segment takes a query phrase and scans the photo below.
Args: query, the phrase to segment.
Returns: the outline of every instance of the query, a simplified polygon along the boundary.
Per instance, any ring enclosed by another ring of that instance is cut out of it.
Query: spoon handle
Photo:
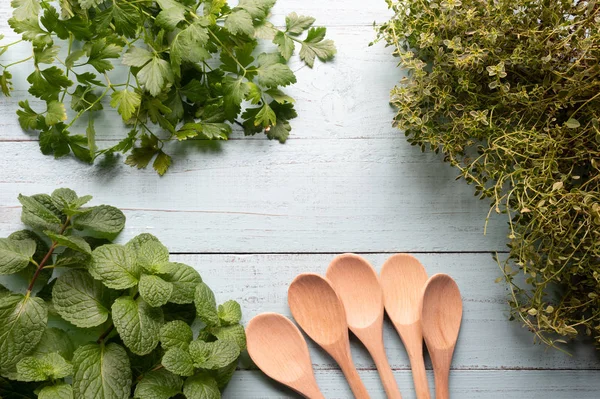
[[[378,340],[367,341],[367,348],[371,355],[375,363],[388,399],[402,399],[399,388],[396,381],[386,355],[382,339]]]
[[[422,349],[416,353],[410,353],[409,351],[409,356],[415,389],[417,398],[420,399],[430,399],[430,394],[424,361]],[[436,385],[437,388],[437,382]]]
[[[356,399],[371,399],[350,357],[349,356],[343,361],[338,362],[344,375],[345,376],[354,395]]]
[[[439,368],[434,370],[436,399],[450,399],[449,388],[449,368]]]

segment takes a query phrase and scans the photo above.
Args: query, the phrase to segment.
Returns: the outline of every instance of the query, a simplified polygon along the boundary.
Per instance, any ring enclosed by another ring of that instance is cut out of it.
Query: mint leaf
[[[194,301],[197,311],[197,315],[207,326],[215,326],[219,324],[219,319],[216,304],[214,293],[212,291],[205,283],[199,283],[196,288]]]
[[[141,96],[134,91],[123,89],[125,90],[116,91],[112,93],[111,98],[110,105],[118,110],[124,121],[127,121],[133,117],[138,109],[141,103]]]
[[[228,340],[236,343],[240,349],[242,351],[246,349],[246,338],[245,331],[243,326],[239,324],[236,324],[228,326],[222,327],[210,328],[210,334],[216,337],[220,340],[224,341]]]
[[[126,218],[124,214],[118,209],[114,207],[106,205],[101,205],[90,208],[84,213],[77,216],[74,221],[74,227],[79,230],[87,229],[100,234],[110,236],[120,233],[124,227]]]
[[[173,291],[173,285],[157,276],[143,274],[139,283],[139,292],[141,297],[152,307],[159,307],[167,303]]]
[[[159,369],[161,370],[152,371],[144,375],[141,381],[137,384],[134,395],[134,398],[139,399],[168,399],[176,395],[181,392],[183,382],[180,377],[164,369]]]
[[[322,27],[320,28],[311,28],[308,33],[307,38],[302,43],[300,54],[300,57],[311,69],[314,65],[315,56],[324,62],[332,59],[336,53],[336,49],[332,40],[323,40],[326,32],[326,28]]]
[[[52,291],[53,304],[55,309],[62,318],[78,327],[86,328],[100,325],[108,319],[110,302],[116,296],[114,292],[105,287],[102,283],[93,279],[87,272],[80,270],[72,270],[57,279]]]
[[[161,92],[167,83],[172,83],[174,79],[173,73],[168,62],[155,56],[151,61],[146,64],[138,73],[137,77],[141,85],[153,96],[158,96]]]
[[[176,347],[186,351],[193,338],[192,330],[188,324],[180,320],[176,320],[164,324],[160,330],[160,337],[161,347],[165,350]]]
[[[0,373],[3,374],[34,349],[42,337],[47,324],[48,314],[46,305],[42,299],[18,294],[11,294],[3,297],[0,303]]]
[[[106,344],[91,344],[83,346],[77,349],[73,358],[74,374],[73,383],[74,397],[80,399],[129,399],[132,380],[130,364],[126,351],[120,346],[114,343]]]
[[[74,215],[79,208],[91,200],[92,196],[87,195],[80,198],[73,190],[66,188],[59,188],[52,193],[51,197],[56,206],[65,214]]]
[[[162,365],[169,371],[177,375],[184,376],[189,376],[193,375],[194,371],[193,361],[189,353],[186,351],[177,347],[172,347],[166,351],[162,359]]]
[[[83,238],[75,236],[66,236],[54,233],[50,231],[43,232],[54,242],[59,246],[63,246],[74,250],[80,252],[87,254],[91,254],[92,251],[90,246]]]
[[[29,265],[36,250],[36,243],[32,240],[15,240],[7,238],[0,238],[0,275],[7,274],[13,274],[23,269]]]
[[[94,278],[103,282],[107,287],[115,289],[124,289],[135,286],[138,282],[141,274],[141,269],[137,264],[135,258],[135,254],[127,247],[115,244],[109,244],[96,248],[92,253],[92,259],[88,269],[90,273]]]
[[[197,285],[203,281],[195,269],[187,265],[180,263],[171,262],[161,265],[156,273],[160,274],[162,279],[173,284],[173,291],[169,300],[169,302],[180,304],[193,303]]]
[[[131,239],[125,246],[135,252],[136,256],[139,254],[140,249],[143,244],[149,241],[158,242],[159,242],[158,238],[148,233],[143,233]]]
[[[220,399],[221,395],[217,383],[214,378],[202,374],[198,374],[185,380],[183,388],[183,392],[186,398],[191,399]]]
[[[224,25],[225,29],[226,29],[234,35],[244,34],[251,37],[254,33],[254,29],[252,20],[252,16],[245,10],[239,9],[232,12],[226,19]]]
[[[238,363],[236,360],[229,365],[219,369],[215,370],[211,375],[216,381],[219,388],[222,389],[229,383],[233,376],[236,370]]]
[[[241,319],[242,315],[241,307],[237,301],[230,300],[218,306],[218,315],[222,325],[230,325],[239,323]]]
[[[71,385],[64,383],[60,383],[50,386],[46,386],[42,388],[38,394],[38,399],[73,399],[73,389]]]
[[[286,24],[286,32],[292,35],[300,35],[301,33],[309,28],[314,24],[315,20],[313,17],[305,16],[298,16],[297,12],[292,12],[285,18]]]
[[[37,345],[32,353],[33,356],[37,356],[52,353],[57,353],[67,360],[71,360],[74,350],[74,346],[68,333],[63,330],[51,327],[52,328],[46,328],[38,345]]]
[[[234,341],[222,341],[218,340],[213,342],[205,342],[201,340],[194,340],[189,345],[189,352],[194,362],[194,366],[198,368],[208,369],[212,370],[227,366],[238,358],[240,354],[240,348]]]
[[[21,219],[23,223],[33,228],[44,230],[50,230],[56,232],[60,231],[63,220],[62,214],[55,206],[50,196],[44,195],[37,195],[29,197],[23,195],[19,195],[18,200],[23,205],[23,209]]]
[[[134,300],[132,297],[126,296],[117,299],[112,306],[112,312],[113,322],[121,338],[126,346],[134,353],[138,355],[144,355],[150,353],[157,345],[159,341],[160,328],[163,323],[163,314],[161,308],[153,308],[141,298]]]
[[[21,381],[44,381],[50,379],[58,379],[66,377],[73,373],[73,366],[58,353],[50,353],[37,357],[29,356],[22,359],[17,363],[17,379]]]
[[[157,267],[169,261],[169,251],[165,246],[158,241],[150,240],[140,245],[137,251],[137,261],[139,265],[147,271],[153,273],[157,270]]]

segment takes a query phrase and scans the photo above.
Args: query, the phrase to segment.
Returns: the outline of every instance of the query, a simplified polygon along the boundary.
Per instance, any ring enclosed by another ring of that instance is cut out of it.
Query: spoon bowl
[[[417,399],[429,399],[430,395],[423,356],[423,336],[421,322],[421,300],[423,289],[427,280],[427,274],[422,264],[413,256],[406,254],[395,254],[385,261],[380,272],[380,281],[383,291],[385,309],[395,328],[402,340],[410,360]]]
[[[421,311],[424,336],[434,369],[436,392],[436,399],[449,399],[449,375],[452,358],[459,333],[462,319],[462,298],[456,282],[449,276],[445,274],[436,274],[428,280],[424,289],[421,306]]]
[[[249,323],[246,330],[248,353],[256,365],[269,377],[293,389],[308,398],[324,399],[317,385],[313,371],[307,344],[298,328],[288,319],[280,314],[272,313],[264,313],[254,317]]]
[[[371,264],[363,258],[354,254],[345,254],[335,257],[330,264],[326,274],[328,279],[341,299],[344,307],[349,328],[365,346],[374,360],[378,370],[388,398],[401,399],[400,393],[385,352],[383,340],[383,318],[384,312],[383,293],[376,273]]]
[[[353,363],[350,351],[346,314],[341,300],[329,282],[318,274],[304,273],[296,277],[288,289],[288,303],[295,320],[300,325],[307,335],[333,357],[340,366],[356,398],[360,399],[369,398],[367,391],[359,376]]]

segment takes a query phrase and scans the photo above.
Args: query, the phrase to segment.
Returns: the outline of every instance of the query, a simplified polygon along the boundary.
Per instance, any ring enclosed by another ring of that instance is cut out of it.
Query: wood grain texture
[[[383,329],[384,309],[383,292],[377,275],[373,267],[362,256],[347,253],[334,257],[326,271],[326,277],[334,288],[342,301],[349,329],[368,351],[372,358],[378,371],[388,399],[402,399],[400,392],[388,361],[383,340]]]
[[[436,399],[450,399],[449,381],[452,359],[461,325],[463,311],[462,298],[457,284],[448,274],[438,273],[429,278],[425,286],[421,303],[421,320],[423,335],[432,364],[434,373]]]
[[[501,370],[493,371],[470,370],[452,371],[450,391],[452,399],[566,399],[572,398],[585,399],[597,399],[600,388],[600,379],[596,371],[569,371]],[[298,398],[294,394],[281,388],[258,371],[237,371],[224,393],[223,399],[269,399]],[[348,389],[343,386],[343,378],[338,370],[324,370],[316,373],[316,377],[325,397],[329,399],[348,399],[352,397]],[[386,397],[382,388],[379,384],[377,372],[373,370],[361,370],[360,373],[368,388],[372,399],[382,399]],[[405,388],[411,386],[411,377],[409,371],[396,371],[395,376],[400,386]],[[414,391],[403,388],[403,399],[415,399]]]
[[[31,69],[12,68],[16,88],[12,98],[0,97],[0,238],[21,227],[17,193],[31,194],[68,186],[95,197],[94,204],[105,203],[124,208],[129,221],[120,241],[146,231],[157,235],[173,252],[222,254],[174,255],[174,260],[193,265],[216,292],[218,300],[236,299],[242,303],[245,322],[258,313],[269,311],[290,314],[286,304],[287,286],[298,273],[311,271],[323,274],[334,254],[308,254],[312,252],[371,252],[364,256],[378,269],[390,253],[410,251],[441,252],[469,252],[505,250],[506,222],[502,216],[491,221],[487,236],[481,235],[488,205],[473,198],[471,187],[453,181],[458,172],[441,163],[440,157],[421,152],[407,144],[402,134],[390,126],[394,111],[388,105],[388,92],[404,75],[396,68],[397,62],[381,43],[368,48],[375,35],[371,24],[390,16],[384,1],[334,0],[279,0],[273,11],[275,23],[281,25],[290,11],[314,16],[336,42],[338,54],[333,63],[316,63],[314,70],[301,65],[296,56],[291,63],[299,82],[286,90],[297,99],[298,118],[292,121],[293,132],[287,145],[270,142],[263,137],[243,138],[238,130],[228,143],[195,142],[169,150],[176,160],[169,174],[161,179],[152,171],[136,171],[122,164],[122,159],[92,167],[67,159],[56,161],[40,154],[35,136],[21,131],[15,115],[18,100],[29,98],[34,108],[41,106],[27,95],[25,80]],[[572,346],[573,358],[532,344],[532,335],[508,320],[505,287],[492,282],[500,273],[489,253],[417,254],[429,273],[446,272],[455,277],[464,298],[463,326],[454,358],[450,390],[454,398],[467,399],[525,398],[540,399],[598,398],[600,370],[599,355],[587,346]],[[290,398],[296,396],[257,371],[244,370],[237,372],[224,398]],[[352,397],[340,371],[323,351],[309,343],[318,381],[326,398]],[[414,399],[408,357],[389,321],[385,321],[384,340],[390,363],[405,399]],[[371,357],[355,339],[351,343],[354,361],[373,398],[384,398],[384,392]],[[109,111],[96,121],[100,148],[111,144],[126,131],[115,111]],[[6,41],[17,38],[5,22],[11,14],[10,1],[0,1],[0,34],[6,34]],[[26,43],[3,55],[0,62],[7,63],[31,55]],[[84,127],[75,125],[74,133],[81,133]],[[433,376],[427,361],[430,384]]]
[[[356,370],[352,357],[350,348],[348,326],[343,302],[328,280],[319,274],[311,273],[302,273],[291,282],[288,289],[288,304],[295,321],[309,337],[329,354],[339,365],[356,399],[369,399],[369,395]]]
[[[267,375],[277,381],[293,389],[308,399],[324,399],[317,385],[312,368],[308,347],[302,334],[296,325],[285,316],[275,313],[262,313],[252,318],[246,328],[248,353],[256,365]]]
[[[453,362],[453,369],[499,370],[504,369],[548,369],[561,370],[585,369],[600,370],[597,353],[588,346],[570,348],[575,356],[568,356],[556,350],[547,350],[542,346],[532,344],[532,335],[520,327],[518,323],[508,321],[506,287],[493,281],[501,273],[489,254],[417,254],[418,259],[424,264],[429,274],[444,272],[453,276],[462,292],[464,306],[463,323]],[[287,291],[289,285],[299,272],[311,272],[324,274],[333,254],[292,254],[270,255],[174,255],[172,260],[185,263],[197,268],[206,283],[215,290],[218,303],[232,298],[239,301],[243,310],[245,323],[261,312],[276,312],[292,317],[287,304]],[[391,366],[396,370],[408,370],[410,365],[401,341],[390,322],[385,320],[384,340]],[[357,368],[375,370],[372,359],[356,339],[352,339],[352,351]],[[335,362],[314,344],[309,342],[313,364],[320,370],[335,368]],[[364,254],[366,258],[378,271],[389,254]],[[165,238],[159,233],[159,239]]]
[[[81,194],[93,194],[95,204],[107,203],[125,210],[128,220],[122,239],[126,239],[145,231],[161,235],[165,245],[174,252],[213,253],[324,252],[495,251],[505,249],[506,221],[502,216],[488,225],[488,235],[482,235],[489,205],[474,198],[471,187],[454,181],[455,171],[431,154],[425,155],[406,143],[402,137],[377,140],[298,140],[285,145],[264,141],[238,141],[226,143],[219,152],[207,146],[187,149],[162,179],[152,170],[138,171],[118,161],[113,169],[85,165],[67,157],[57,161],[41,154],[36,143],[0,143],[0,237],[20,227],[17,195],[50,192],[58,187],[68,186]]]

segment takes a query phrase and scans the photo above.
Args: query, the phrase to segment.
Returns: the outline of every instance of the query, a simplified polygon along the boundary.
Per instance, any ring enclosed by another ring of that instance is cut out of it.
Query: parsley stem
[[[21,40],[18,40],[14,42],[9,43],[5,45],[0,46],[0,48],[7,48],[19,43],[23,41],[23,39],[19,39]]]
[[[236,63],[244,72],[244,76],[245,76],[247,71],[245,67],[241,64],[233,54],[220,40],[210,29],[206,29],[212,37],[213,37],[215,41],[217,41],[222,48]]]
[[[0,66],[1,66],[6,69],[10,67],[27,61],[33,58],[33,55],[24,59],[17,61],[14,62],[6,65],[0,64]]]
[[[71,127],[75,122],[77,120],[86,112],[93,108],[103,97],[105,97],[108,92],[111,88],[110,81],[108,86],[100,96],[89,106],[83,110],[80,111],[73,119],[69,124],[65,126],[64,130],[65,130]]]
[[[51,257],[54,251],[58,245],[58,243],[53,241],[49,250],[39,264],[33,276],[27,289],[27,295],[29,295],[33,289],[34,285],[42,270],[44,269],[45,265]],[[63,234],[68,227],[70,223],[70,215],[64,223],[61,228],[59,234]]]

